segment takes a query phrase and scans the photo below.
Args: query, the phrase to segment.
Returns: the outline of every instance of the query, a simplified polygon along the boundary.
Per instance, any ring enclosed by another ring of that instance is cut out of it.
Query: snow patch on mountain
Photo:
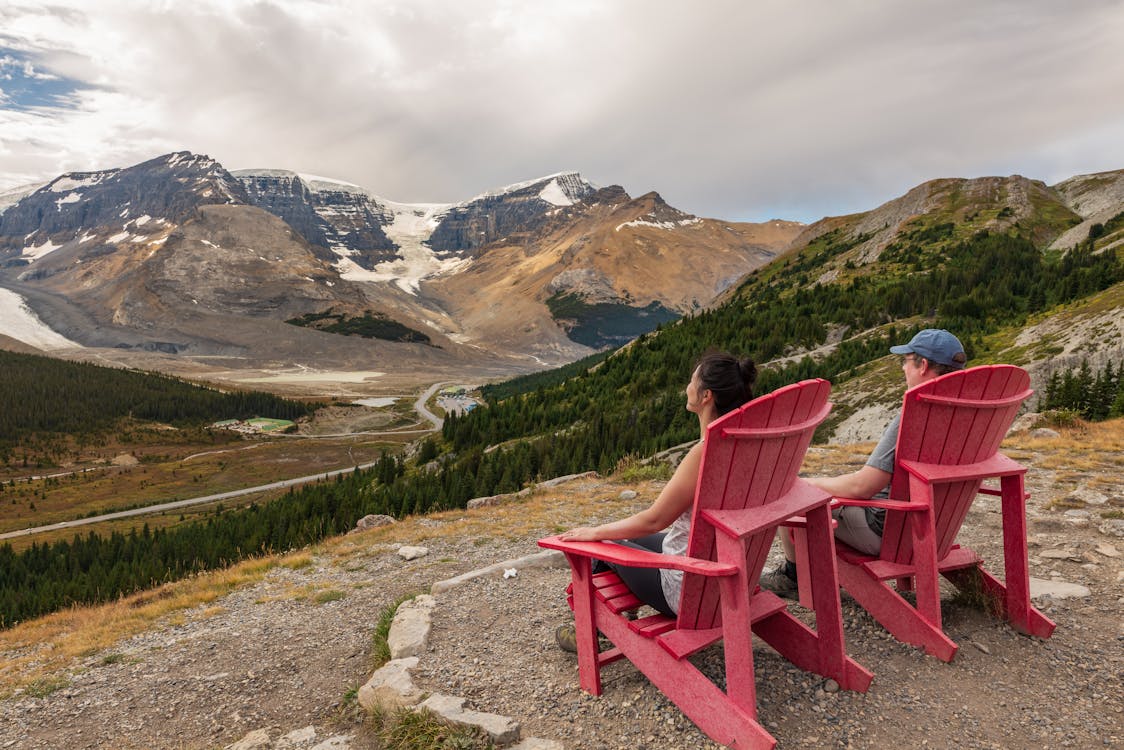
[[[558,183],[557,178],[549,182],[542,190],[539,194],[539,198],[556,206],[572,206],[574,202]]]
[[[24,198],[36,192],[47,185],[49,183],[34,183],[36,184],[25,185],[13,188],[0,193],[0,215],[2,215],[6,209],[18,203]]]
[[[74,203],[80,201],[83,193],[75,191],[69,193],[63,197],[58,199],[55,201],[57,210],[62,211],[63,204]]]
[[[701,219],[697,217],[685,219],[677,221],[650,221],[643,219],[638,219],[623,223],[616,226],[615,231],[619,232],[623,227],[650,227],[668,230],[672,230],[677,228],[701,223]]]
[[[96,185],[103,181],[108,176],[119,170],[108,170],[108,171],[85,173],[74,173],[61,176],[49,184],[49,191],[61,193]]]
[[[548,181],[555,183],[558,190],[564,194],[567,200],[571,200],[566,188],[576,188],[580,190],[583,186],[588,189],[596,189],[597,187],[580,176],[578,172],[572,170],[560,172],[542,177],[511,184],[495,190],[485,192],[457,205],[462,206],[486,198],[497,197],[525,190],[538,184]]]
[[[378,264],[371,271],[361,268],[345,257],[335,264],[342,278],[357,281],[369,281],[393,283],[405,292],[417,296],[423,279],[455,272],[469,264],[471,260],[454,258],[442,258],[425,244],[438,225],[442,216],[452,207],[448,204],[402,204],[383,201],[384,205],[393,212],[394,221],[384,227],[385,234],[399,247],[399,257],[394,260]]]
[[[20,257],[29,261],[33,262],[62,247],[62,245],[57,245],[49,240],[45,240],[42,244],[24,248]]]
[[[80,348],[80,344],[70,340],[49,328],[27,305],[23,297],[9,290],[0,288],[0,333],[40,349],[49,350]]]

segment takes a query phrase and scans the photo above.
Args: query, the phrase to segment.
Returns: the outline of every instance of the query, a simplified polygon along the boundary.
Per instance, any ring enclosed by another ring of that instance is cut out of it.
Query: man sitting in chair
[[[916,334],[908,344],[890,347],[890,353],[901,355],[906,387],[910,388],[966,366],[966,356],[962,344],[954,335],[944,329],[925,329]],[[835,477],[807,478],[806,481],[836,496],[863,499],[887,497],[895,462],[895,452],[901,417],[900,411],[886,427],[866,464],[857,471]],[[834,537],[864,554],[878,555],[880,551],[885,511],[881,509],[849,506],[836,509],[832,514],[838,523]],[[786,559],[785,563],[760,578],[760,587],[794,599],[798,595],[794,545],[790,532],[784,531],[780,536]]]

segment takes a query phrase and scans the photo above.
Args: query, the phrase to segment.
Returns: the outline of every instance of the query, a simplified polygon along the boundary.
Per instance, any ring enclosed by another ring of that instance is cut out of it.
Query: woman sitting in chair
[[[594,527],[580,527],[561,533],[558,538],[565,541],[610,541],[633,548],[678,555],[685,555],[690,532],[691,513],[704,445],[701,439],[684,457],[656,500],[647,508],[627,518]],[[751,359],[742,359],[720,352],[707,352],[699,361],[686,388],[686,409],[697,415],[702,439],[710,422],[752,400],[757,368]],[[675,616],[679,601],[683,575],[682,571],[630,567],[594,561],[593,573],[615,570],[635,596],[664,615]],[[556,629],[556,640],[561,648],[576,652],[576,641],[573,624],[565,624]]]

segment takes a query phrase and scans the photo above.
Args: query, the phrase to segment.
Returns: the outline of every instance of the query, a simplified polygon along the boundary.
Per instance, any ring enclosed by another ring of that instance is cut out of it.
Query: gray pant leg
[[[865,509],[861,507],[845,506],[834,510],[832,514],[839,524],[835,530],[835,537],[849,546],[864,554],[878,555],[881,547],[882,537],[871,530],[867,523]]]

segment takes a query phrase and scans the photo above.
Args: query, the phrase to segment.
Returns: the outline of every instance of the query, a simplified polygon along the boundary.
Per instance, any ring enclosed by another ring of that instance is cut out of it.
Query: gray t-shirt
[[[866,464],[883,471],[893,474],[895,465],[896,443],[900,427],[901,413],[899,412],[886,427]],[[881,535],[884,527],[885,510],[876,508],[865,508],[867,524],[875,533]],[[889,484],[874,496],[880,498],[889,498]]]

